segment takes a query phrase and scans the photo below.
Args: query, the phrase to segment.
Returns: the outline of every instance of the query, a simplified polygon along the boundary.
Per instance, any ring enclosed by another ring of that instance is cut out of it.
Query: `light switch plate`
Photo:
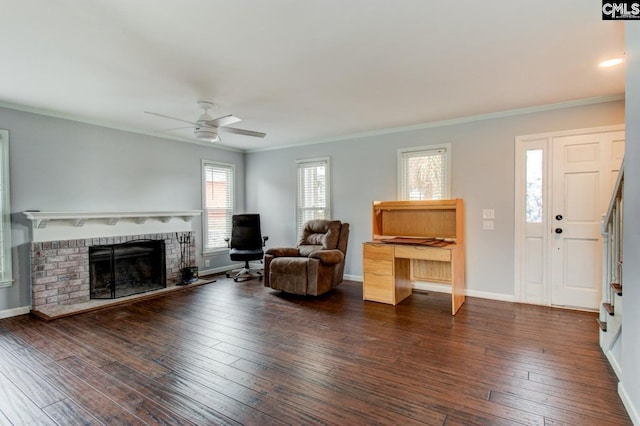
[[[484,209],[483,212],[483,219],[495,219],[495,210],[493,209]]]

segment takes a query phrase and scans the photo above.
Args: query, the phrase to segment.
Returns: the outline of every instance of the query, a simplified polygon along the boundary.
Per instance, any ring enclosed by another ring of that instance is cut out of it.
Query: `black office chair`
[[[244,268],[228,271],[225,276],[228,278],[235,274],[233,278],[235,282],[249,280],[254,278],[263,279],[263,269],[251,269],[249,266],[249,261],[262,260],[264,256],[264,247],[269,237],[261,235],[260,214],[240,214],[232,216],[232,233],[231,238],[224,238],[230,249],[230,258],[234,261],[245,261]]]

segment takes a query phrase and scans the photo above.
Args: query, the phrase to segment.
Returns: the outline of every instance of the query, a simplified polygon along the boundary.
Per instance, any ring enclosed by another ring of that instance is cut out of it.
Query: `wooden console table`
[[[395,305],[411,295],[414,281],[424,281],[450,285],[452,297],[452,315],[456,313],[465,300],[464,210],[462,198],[452,200],[408,201],[377,201],[373,203],[373,241],[363,243],[363,299]]]

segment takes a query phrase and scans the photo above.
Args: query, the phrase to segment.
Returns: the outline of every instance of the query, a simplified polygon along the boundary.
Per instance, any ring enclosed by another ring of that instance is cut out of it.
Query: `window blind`
[[[297,190],[296,233],[298,237],[301,233],[305,222],[314,219],[326,219],[330,218],[329,207],[329,158],[300,161],[297,164]]]
[[[232,218],[234,207],[234,170],[232,165],[227,165],[216,163],[205,162],[203,167],[204,183],[204,208],[206,217],[205,220],[205,251],[218,248],[226,248],[227,244],[223,239],[231,237]]]
[[[446,146],[437,148],[416,150],[404,150],[399,152],[400,166],[399,181],[400,179],[400,198],[406,200],[416,200],[445,199],[449,197],[449,184],[450,180],[449,159],[449,150]]]

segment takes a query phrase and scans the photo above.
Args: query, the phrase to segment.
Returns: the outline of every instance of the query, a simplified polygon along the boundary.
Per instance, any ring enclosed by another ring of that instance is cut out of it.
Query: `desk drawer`
[[[363,260],[363,273],[373,273],[379,275],[393,275],[393,262],[390,260],[380,260],[372,259],[365,257]]]
[[[417,246],[408,246],[410,245],[403,246],[399,245],[395,247],[395,257],[398,258],[432,260],[446,262],[451,262],[451,250],[437,247]]]
[[[372,273],[364,272],[363,293],[363,297],[365,300],[369,300],[393,304],[394,302],[394,282],[392,276],[384,275],[379,275]]]
[[[365,243],[363,245],[363,256],[365,259],[388,260],[393,260],[393,251],[394,247],[390,245]]]

